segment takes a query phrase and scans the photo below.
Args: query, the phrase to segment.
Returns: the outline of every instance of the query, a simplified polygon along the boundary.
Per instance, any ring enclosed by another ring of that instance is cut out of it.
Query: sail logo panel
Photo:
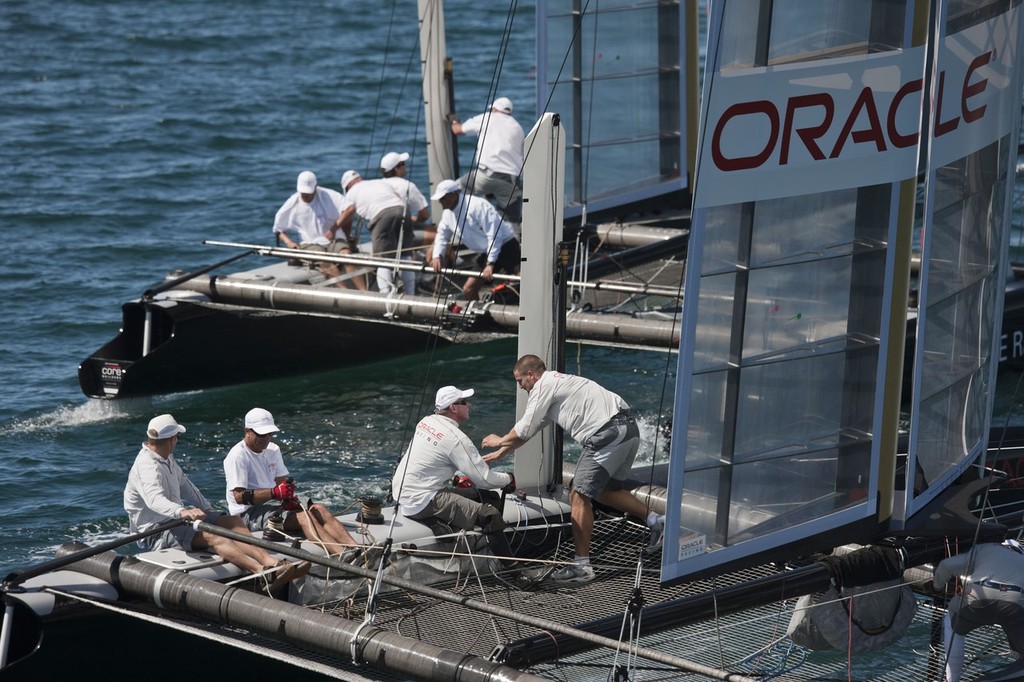
[[[662,580],[670,581],[720,566],[764,557],[822,536],[838,539],[837,530],[875,521],[881,502],[880,482],[894,455],[884,462],[881,432],[895,432],[892,404],[884,389],[893,359],[889,336],[901,334],[906,319],[895,320],[894,279],[899,264],[895,254],[900,228],[908,232],[905,182],[916,177],[927,52],[922,44],[911,45],[912,14],[904,4],[887,2],[757,3],[726,1],[712,4],[694,199],[694,221],[687,259],[686,292],[676,394]]]

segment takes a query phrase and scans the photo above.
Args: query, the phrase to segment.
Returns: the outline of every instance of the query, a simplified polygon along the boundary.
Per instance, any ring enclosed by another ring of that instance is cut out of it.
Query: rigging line
[[[412,79],[413,68],[416,64],[420,49],[415,41],[408,51],[409,56],[406,62],[406,67],[397,96],[394,99],[394,106],[391,112],[390,122],[387,128],[387,134],[381,146],[386,148],[396,121],[400,121],[399,110],[404,100],[404,92],[407,86]],[[415,106],[416,114],[413,131],[418,131],[424,110],[422,106]],[[413,150],[418,146],[418,139],[414,136]],[[368,156],[373,147],[368,148]],[[368,162],[372,161],[371,157]]]
[[[367,144],[366,160],[364,168],[369,168],[371,150],[375,148],[374,138],[376,133],[376,123],[379,119],[383,98],[384,85],[386,81],[387,64],[391,46],[391,42],[392,30],[395,24],[395,16],[397,9],[397,1],[392,4],[384,47],[384,58],[381,64],[381,70],[377,92],[377,96],[374,104],[373,120],[374,124],[371,128],[369,143]]]

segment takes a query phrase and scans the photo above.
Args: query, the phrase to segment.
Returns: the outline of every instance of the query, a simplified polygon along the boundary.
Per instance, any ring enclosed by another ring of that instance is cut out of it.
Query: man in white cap
[[[279,431],[270,412],[256,406],[245,415],[243,439],[230,450],[223,463],[226,480],[226,495],[229,511],[243,519],[251,531],[264,530],[271,516],[280,514],[283,518],[283,530],[291,532],[301,531],[307,539],[320,544],[328,556],[340,555],[347,549],[354,548],[356,543],[346,529],[322,503],[312,503],[304,510],[295,495],[294,483],[284,462],[279,446],[271,441],[273,434]]]
[[[933,588],[942,591],[951,578],[962,578],[964,587],[963,592],[950,599],[944,622],[944,631],[946,666],[946,682],[959,682],[964,662],[964,636],[976,629],[986,625],[1000,625],[1007,637],[1009,647],[1018,655],[1018,662],[992,674],[993,679],[1021,679],[1024,675],[1024,551],[1016,540],[1007,540],[1002,543],[982,543],[965,552],[945,559],[938,564],[933,575]]]
[[[407,255],[407,251],[415,247],[415,242],[411,222],[406,219],[406,203],[385,179],[364,180],[356,170],[348,170],[342,175],[341,184],[349,203],[339,219],[339,224],[347,233],[356,214],[366,220],[372,235],[373,256],[394,259],[396,263],[400,260],[412,260]],[[377,270],[377,283],[379,292],[387,294],[397,290],[393,278],[393,269],[380,266]],[[416,272],[411,270],[401,270],[401,275],[406,294],[415,294]]]
[[[388,152],[381,158],[380,165],[381,175],[394,189],[399,196],[406,202],[408,219],[412,221],[413,231],[422,231],[421,244],[428,245],[433,242],[434,232],[430,223],[429,205],[425,197],[416,185],[407,178],[408,169],[407,164],[410,157],[409,153]]]
[[[338,191],[318,186],[316,175],[307,169],[298,175],[295,193],[290,196],[278,210],[274,218],[273,232],[288,248],[292,248],[350,255],[354,249],[350,244],[348,230],[344,229],[344,239],[336,240],[336,232],[340,228],[340,215],[349,204]],[[336,287],[349,288],[348,281],[357,289],[366,290],[366,284],[362,276],[351,277],[346,281],[340,280],[341,273],[336,263],[321,262],[315,264],[326,276],[336,280]],[[346,265],[344,270],[351,274],[358,273],[358,266]],[[295,233],[296,240],[290,233]]]
[[[523,415],[505,436],[490,434],[481,441],[485,448],[499,448],[486,456],[488,462],[495,461],[525,443],[549,423],[556,423],[584,447],[578,460],[570,492],[572,528],[576,556],[574,562],[559,569],[550,575],[553,582],[584,583],[594,579],[595,573],[589,559],[594,516],[592,504],[594,500],[643,520],[650,529],[649,549],[655,549],[662,539],[665,517],[656,513],[624,487],[640,445],[640,437],[635,418],[629,414],[629,406],[621,397],[586,378],[548,370],[540,357],[528,353],[520,358],[513,367],[513,376],[520,388],[530,394]]]
[[[505,493],[515,491],[515,478],[510,474],[491,471],[470,440],[458,427],[469,419],[470,403],[468,399],[474,394],[473,389],[461,390],[454,386],[444,386],[436,392],[434,413],[423,418],[416,426],[411,443],[407,448],[392,480],[392,491],[404,516],[414,520],[440,523],[453,529],[471,530],[478,526],[482,528],[492,553],[507,566],[514,565],[511,549],[504,532],[506,525],[499,510],[487,500],[497,501],[498,496],[492,492],[471,487],[454,487],[450,485],[457,474],[461,474],[479,488],[490,489],[499,488]]]
[[[462,123],[453,118],[451,125],[452,132],[457,135],[470,134],[478,137],[473,169],[458,181],[471,194],[491,199],[504,218],[517,226],[522,220],[522,187],[520,179],[524,160],[524,130],[512,115],[513,105],[507,97],[499,97],[493,102],[489,111],[471,118]]]
[[[143,532],[175,517],[189,522],[204,521],[246,536],[249,532],[241,518],[213,511],[212,506],[185,474],[172,456],[180,434],[187,432],[169,413],[152,418],[147,426],[146,437],[130,471],[123,499],[123,506],[129,516],[131,533]],[[309,563],[293,564],[275,559],[261,548],[203,531],[196,531],[192,525],[182,525],[138,541],[145,551],[179,547],[187,551],[210,549],[230,563],[250,572],[257,573],[270,569],[281,568],[274,588],[309,571]]]
[[[479,197],[464,193],[457,182],[452,180],[443,180],[438,185],[432,199],[439,202],[444,209],[433,245],[431,265],[435,272],[440,272],[446,258],[446,248],[455,241],[478,254],[476,263],[481,272],[480,277],[468,277],[463,286],[463,293],[467,300],[477,300],[482,280],[491,281],[495,272],[517,275],[521,261],[521,251],[519,242],[510,224],[502,220],[496,209],[487,201]]]

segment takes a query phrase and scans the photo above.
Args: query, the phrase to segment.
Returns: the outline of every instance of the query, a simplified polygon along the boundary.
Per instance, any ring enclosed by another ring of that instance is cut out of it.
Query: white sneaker
[[[656,553],[661,547],[663,542],[665,517],[661,515],[653,525],[649,527],[650,534],[645,553],[650,554]]]
[[[564,583],[585,583],[593,580],[596,575],[592,566],[588,564],[570,564],[558,569],[551,574],[550,578],[553,582]]]

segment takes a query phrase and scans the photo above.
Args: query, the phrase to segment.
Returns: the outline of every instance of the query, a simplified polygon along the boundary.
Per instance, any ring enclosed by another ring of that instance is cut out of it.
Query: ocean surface
[[[513,421],[515,344],[504,342],[446,356],[418,356],[285,380],[261,381],[260,367],[251,367],[251,384],[127,401],[86,399],[78,388],[77,363],[118,333],[121,306],[177,268],[193,269],[227,258],[236,251],[202,244],[204,239],[270,244],[273,215],[293,190],[297,172],[312,168],[323,185],[335,188],[347,167],[372,172],[384,151],[409,151],[413,180],[426,187],[420,100],[416,5],[413,0],[382,3],[305,0],[301,2],[74,0],[46,7],[23,0],[5,0],[0,7],[0,169],[0,220],[8,240],[0,265],[0,498],[6,505],[0,532],[0,576],[52,556],[56,546],[74,539],[93,544],[127,533],[122,490],[150,417],[169,411],[188,429],[174,455],[210,500],[223,503],[222,457],[242,435],[242,416],[253,405],[271,409],[283,431],[277,439],[303,494],[341,511],[365,494],[383,494],[410,432],[441,382],[477,389],[467,432],[478,442],[486,433],[507,431]],[[534,120],[534,5],[522,2],[510,20],[507,3],[446,0],[447,46],[454,63],[458,112],[464,117],[483,111],[496,94],[512,98],[517,119],[528,129]],[[645,458],[661,450],[654,437],[659,411],[671,402],[674,361],[667,355],[586,348],[569,350],[569,370],[590,375],[624,396],[639,413],[646,433]],[[499,53],[508,21],[513,23],[504,54]],[[463,145],[462,163],[468,165],[473,145]]]

